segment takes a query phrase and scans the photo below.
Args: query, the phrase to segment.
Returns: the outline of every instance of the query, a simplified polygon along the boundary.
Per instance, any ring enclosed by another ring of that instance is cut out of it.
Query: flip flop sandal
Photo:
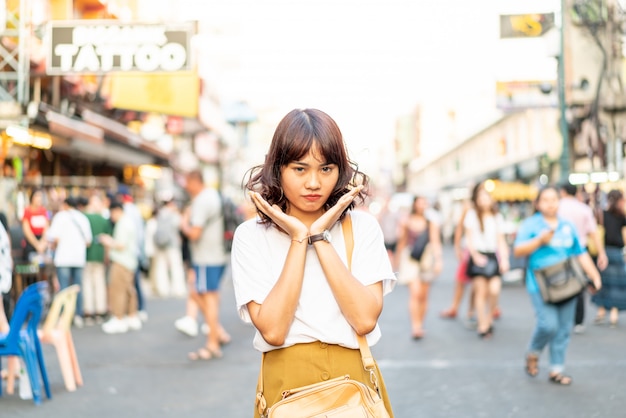
[[[528,375],[532,377],[536,377],[538,375],[539,371],[538,365],[539,359],[540,358],[536,355],[530,354],[526,356],[526,363],[525,370]]]
[[[555,384],[561,385],[564,386],[568,386],[572,384],[573,380],[570,376],[565,375],[558,373],[549,377],[549,381]]]
[[[457,311],[452,309],[447,309],[449,310],[442,311],[440,314],[440,318],[447,319],[455,319],[457,316]]]
[[[206,347],[202,347],[197,350],[198,351],[188,353],[188,356],[189,360],[193,361],[204,360],[209,360],[213,358],[212,352],[207,348]]]

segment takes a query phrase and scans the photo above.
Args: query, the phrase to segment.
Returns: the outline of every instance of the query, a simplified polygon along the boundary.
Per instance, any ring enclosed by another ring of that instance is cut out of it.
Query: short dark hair
[[[564,182],[559,186],[560,190],[563,190],[566,194],[570,196],[574,196],[576,195],[578,191],[578,186],[574,185],[569,182]]]
[[[68,196],[64,201],[65,204],[72,208],[76,208],[77,206],[77,198],[72,196]]]
[[[124,207],[122,203],[116,200],[113,200],[110,205],[109,209],[110,211],[116,209],[124,209]]]

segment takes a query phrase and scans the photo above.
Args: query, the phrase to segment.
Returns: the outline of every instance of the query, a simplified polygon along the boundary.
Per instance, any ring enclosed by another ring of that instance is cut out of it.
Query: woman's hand
[[[540,233],[539,238],[541,245],[548,245],[552,239],[554,235],[555,231],[552,229],[547,229],[543,231]]]
[[[500,273],[505,274],[503,273],[507,273],[510,269],[509,259],[502,258],[499,262]]]
[[[486,266],[488,262],[488,258],[484,254],[478,253],[474,253],[476,254],[471,255],[473,263],[477,266],[482,267]]]
[[[309,233],[312,235],[318,234],[331,227],[335,224],[344,211],[353,201],[363,188],[363,186],[358,186],[353,189],[341,197],[334,206],[330,208],[312,224]]]
[[[48,245],[48,244],[43,238],[38,244],[36,247],[37,252],[40,254],[44,254],[46,252]]]
[[[249,195],[252,201],[259,210],[269,217],[284,231],[293,239],[300,241],[307,238],[309,234],[306,225],[294,216],[286,215],[278,205],[271,205],[257,192],[250,191]]]

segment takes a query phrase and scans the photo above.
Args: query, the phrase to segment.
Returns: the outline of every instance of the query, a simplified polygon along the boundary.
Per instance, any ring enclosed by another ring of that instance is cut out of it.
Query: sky
[[[196,39],[201,55],[199,66],[202,74],[213,80],[223,101],[244,101],[264,115],[277,120],[293,108],[316,107],[330,114],[342,129],[353,158],[366,160],[364,164],[375,164],[393,143],[396,119],[420,105],[440,110],[442,114],[454,107],[461,136],[466,135],[493,121],[499,114],[495,108],[495,79],[508,71],[533,71],[538,63],[512,63],[514,58],[498,42],[498,14],[523,8],[545,9],[554,0],[474,0],[265,0],[177,0],[176,6],[159,10],[151,0],[150,7],[154,12],[185,19],[199,19],[202,34]],[[439,152],[438,130],[445,131],[446,127],[432,122],[426,136],[433,155]]]

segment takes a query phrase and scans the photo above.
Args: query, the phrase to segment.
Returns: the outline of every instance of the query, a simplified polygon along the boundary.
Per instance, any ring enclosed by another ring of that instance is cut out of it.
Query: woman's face
[[[492,199],[490,195],[486,190],[481,188],[478,192],[476,196],[476,204],[479,209],[483,211],[487,211],[490,210],[493,203]]]
[[[35,207],[39,207],[42,206],[43,201],[42,200],[42,193],[39,191],[35,192],[34,192],[31,197],[31,206]]]
[[[555,189],[548,189],[543,191],[542,191],[540,196],[537,202],[537,209],[545,216],[553,217],[557,215],[559,204],[559,197]]]
[[[414,200],[414,212],[418,214],[423,214],[427,208],[427,202],[425,198],[421,197],[418,198]]]
[[[298,161],[293,161],[281,168],[281,179],[284,195],[289,203],[287,213],[300,219],[313,215],[318,216],[324,212],[324,205],[332,193],[338,181],[339,173],[337,165],[328,163],[318,151],[315,144],[312,149],[302,158]]]

